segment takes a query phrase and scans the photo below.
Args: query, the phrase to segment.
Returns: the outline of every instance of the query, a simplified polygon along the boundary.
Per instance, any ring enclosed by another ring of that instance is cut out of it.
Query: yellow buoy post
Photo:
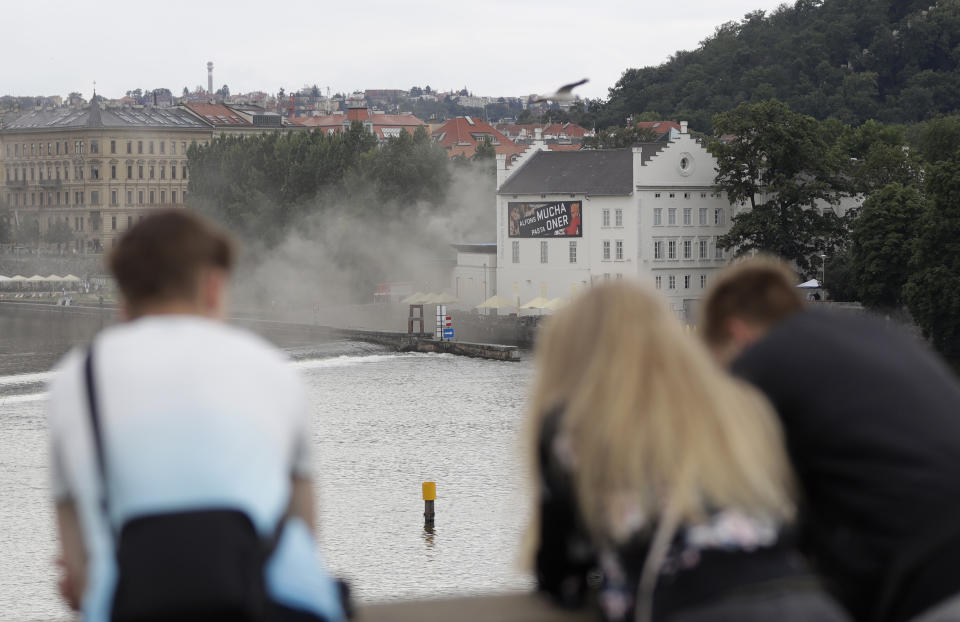
[[[424,515],[425,527],[432,527],[434,524],[435,511],[434,513],[434,502],[436,498],[436,482],[422,482],[422,495],[424,502]]]

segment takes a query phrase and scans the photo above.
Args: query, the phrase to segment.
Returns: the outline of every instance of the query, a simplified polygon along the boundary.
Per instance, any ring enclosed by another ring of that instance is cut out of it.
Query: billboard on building
[[[508,213],[509,237],[518,238],[566,237],[582,237],[581,201],[560,201],[558,202],[508,202]]]

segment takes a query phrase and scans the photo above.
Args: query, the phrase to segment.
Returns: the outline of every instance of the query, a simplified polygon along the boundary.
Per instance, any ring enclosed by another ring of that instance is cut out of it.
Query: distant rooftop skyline
[[[207,61],[214,62],[214,90],[226,83],[232,92],[295,90],[314,84],[333,93],[369,89],[404,89],[428,85],[437,90],[466,89],[477,95],[514,96],[551,92],[564,83],[587,76],[591,81],[575,91],[582,97],[604,97],[627,68],[660,64],[679,49],[693,49],[722,23],[741,19],[747,11],[774,9],[783,0],[688,0],[684,2],[603,0],[586,3],[569,0],[492,1],[479,6],[433,0],[410,0],[400,5],[385,0],[329,5],[303,0],[272,4],[238,2],[169,0],[161,5],[102,0],[96,4],[84,3],[17,3],[5,8],[6,31],[0,37],[4,49],[24,52],[3,66],[0,93],[20,96],[62,95],[76,90],[89,100],[95,80],[98,94],[115,99],[136,88],[168,88],[175,94],[207,84]]]

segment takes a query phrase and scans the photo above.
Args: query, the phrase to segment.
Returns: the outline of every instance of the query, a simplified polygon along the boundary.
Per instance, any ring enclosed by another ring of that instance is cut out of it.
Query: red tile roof
[[[562,134],[572,138],[581,138],[590,132],[588,130],[574,123],[553,123],[549,124],[503,124],[496,126],[509,137],[514,138],[521,136],[521,132],[525,132],[524,137],[534,138],[536,127],[543,127],[543,135],[559,136]]]
[[[206,122],[218,127],[241,126],[247,126],[251,125],[248,121],[244,120],[239,114],[222,104],[215,104],[195,102],[191,102],[184,105],[191,111]]]
[[[581,144],[548,144],[547,146],[549,150],[554,151],[576,151],[581,149]]]
[[[465,117],[457,117],[446,122],[435,131],[433,135],[440,145],[447,149],[451,158],[460,155],[467,157],[472,157],[478,144],[482,141],[483,137],[476,137],[475,135],[489,136],[493,142],[493,146],[497,154],[516,155],[523,152],[526,148],[511,141],[508,137],[492,126],[482,120]]]
[[[393,132],[385,131],[392,128],[403,129],[412,135],[418,127],[422,126],[429,129],[429,125],[412,114],[381,114],[368,112],[364,119],[357,118],[360,114],[338,114],[307,117],[299,117],[292,119],[297,125],[314,128],[332,129],[336,132],[342,131],[344,125],[349,125],[354,120],[364,120],[372,123],[374,133],[381,139],[389,138]],[[363,109],[354,109],[350,112],[358,111]]]
[[[634,125],[638,128],[646,128],[654,131],[661,136],[671,130],[675,130],[679,132],[681,129],[680,124],[674,121],[655,121],[651,122],[638,122]]]

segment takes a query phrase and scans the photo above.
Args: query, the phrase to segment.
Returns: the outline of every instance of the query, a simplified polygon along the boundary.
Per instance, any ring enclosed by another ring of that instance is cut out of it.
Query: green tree
[[[732,229],[718,241],[726,249],[734,248],[738,256],[753,251],[770,252],[795,263],[801,273],[808,276],[815,272],[812,256],[824,250],[833,250],[841,243],[844,231],[843,223],[830,209],[820,210],[822,203],[833,204],[839,201],[843,189],[842,162],[831,147],[821,125],[812,117],[792,112],[786,104],[772,100],[756,104],[743,103],[732,111],[717,115],[713,122],[717,138],[710,143],[710,150],[717,159],[716,186],[725,191],[731,204],[750,207],[733,217]],[[734,138],[720,140],[725,135]]]
[[[903,300],[903,288],[911,275],[910,262],[921,219],[925,211],[925,200],[915,187],[892,183],[865,200],[860,216],[854,223],[851,234],[851,267],[855,275],[860,300],[869,307],[892,308],[901,306]]]
[[[922,219],[911,267],[913,272],[904,289],[904,297],[914,319],[935,348],[960,372],[960,200],[960,152],[951,159],[932,166],[927,171],[926,191],[929,203]]]
[[[477,144],[474,154],[471,159],[475,161],[495,160],[496,152],[489,138],[485,136],[481,142]]]

